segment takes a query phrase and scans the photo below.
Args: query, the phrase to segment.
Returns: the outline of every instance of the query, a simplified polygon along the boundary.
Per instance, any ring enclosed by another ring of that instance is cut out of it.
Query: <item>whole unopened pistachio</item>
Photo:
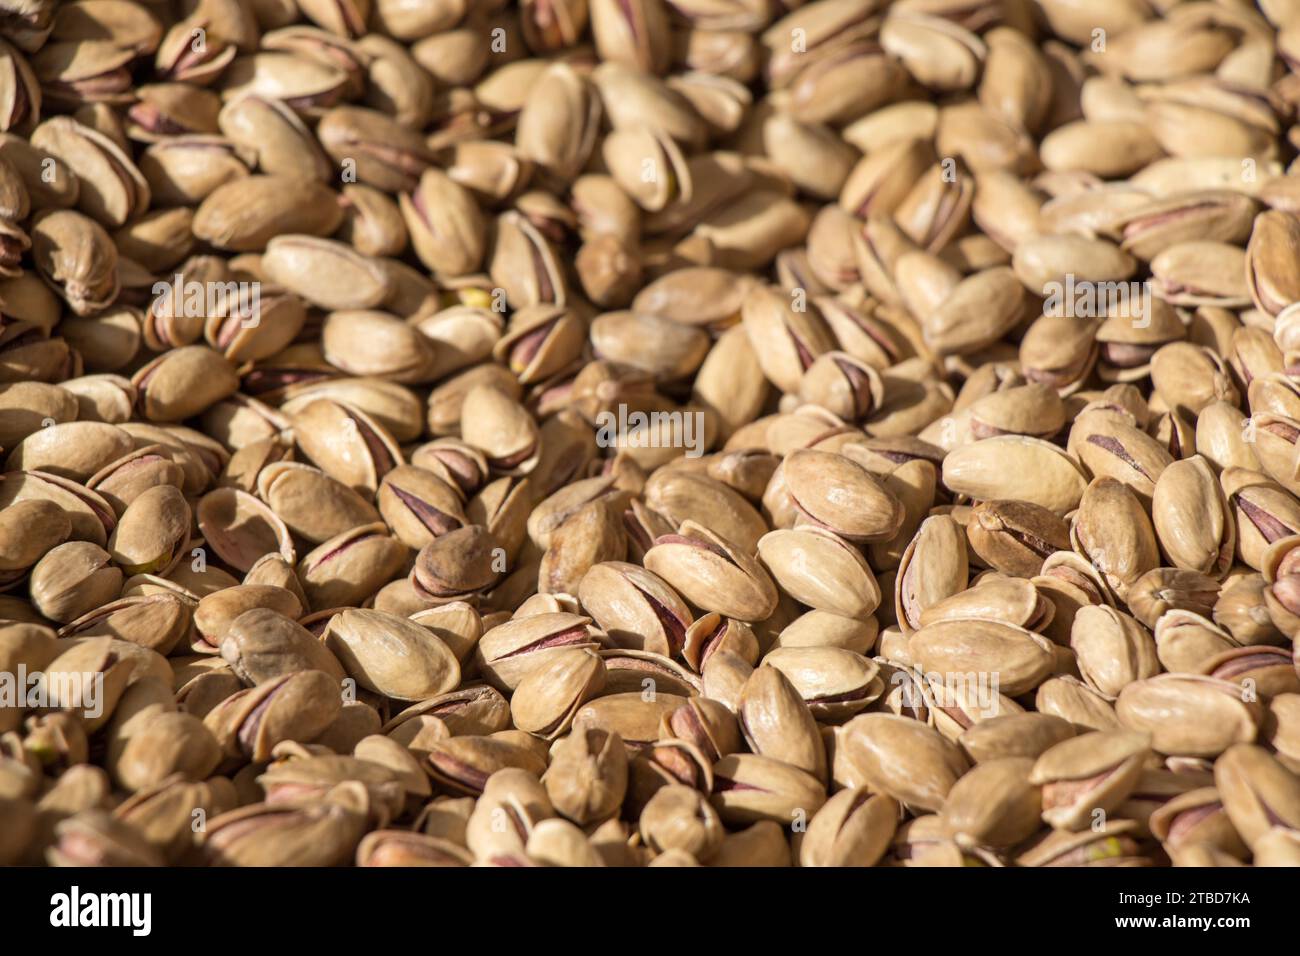
[[[884,713],[861,715],[848,723],[838,732],[836,762],[838,766],[842,760],[853,776],[841,779],[846,786],[866,786],[889,795],[904,805],[934,811],[941,808],[950,790],[968,767],[966,759],[959,749],[925,724],[907,717]],[[841,780],[838,770],[835,779]]]
[[[364,687],[395,699],[418,700],[436,696],[452,689],[459,683],[460,670],[458,661],[441,639],[429,630],[407,620],[379,612],[352,608],[335,615],[326,626],[324,637],[326,647],[337,656],[345,671]]]
[[[247,685],[257,685],[286,674],[304,670],[318,670],[342,680],[346,673],[333,654],[311,633],[291,619],[270,608],[252,608],[237,616],[226,630],[220,646],[221,656]]]

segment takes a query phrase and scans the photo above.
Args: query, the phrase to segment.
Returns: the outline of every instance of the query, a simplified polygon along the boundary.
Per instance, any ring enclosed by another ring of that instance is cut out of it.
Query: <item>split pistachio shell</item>
[[[745,621],[764,620],[774,608],[777,598],[775,588],[767,572],[754,559],[711,532],[691,521],[686,521],[677,534],[662,536],[646,554],[645,567],[659,575],[685,597],[700,607]]]
[[[1096,732],[1068,739],[1047,750],[1034,764],[1028,782],[1041,786],[1043,820],[1055,827],[1078,831],[1090,825],[1097,811],[1109,814],[1130,794],[1137,783],[1145,757],[1149,754],[1150,738],[1141,734]]]

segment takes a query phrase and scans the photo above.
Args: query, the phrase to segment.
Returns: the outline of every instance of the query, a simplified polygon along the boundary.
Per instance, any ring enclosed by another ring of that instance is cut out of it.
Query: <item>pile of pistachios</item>
[[[0,864],[482,866],[1300,866],[1300,164],[1300,4],[1273,0],[0,0]]]

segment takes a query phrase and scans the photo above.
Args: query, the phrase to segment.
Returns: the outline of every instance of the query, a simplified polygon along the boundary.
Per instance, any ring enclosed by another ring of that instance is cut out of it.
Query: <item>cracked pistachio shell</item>
[[[861,620],[849,619],[828,612],[812,610],[795,619],[780,632],[775,643],[774,648],[829,647],[839,647],[863,655],[868,654],[876,644],[881,626],[874,616]],[[757,646],[755,642],[753,658],[757,659]]]
[[[472,865],[472,855],[464,848],[448,840],[433,836],[400,830],[379,830],[368,833],[358,844],[356,854],[356,865],[363,867],[460,867]]]
[[[58,210],[38,215],[31,227],[31,253],[37,271],[78,316],[88,316],[107,308],[117,296],[120,286],[117,273],[118,257],[116,248],[103,228],[92,219],[70,210]]]
[[[702,682],[695,673],[671,659],[651,652],[605,647],[600,652],[608,670],[607,693],[619,693],[636,689],[646,690],[648,680],[655,685],[657,694],[664,692],[686,696],[692,696],[700,692]]]
[[[121,590],[122,571],[111,563],[113,558],[107,551],[89,542],[71,541],[54,547],[38,561],[32,570],[29,587],[33,605],[43,617],[62,623],[67,623],[115,598]]]
[[[361,409],[327,398],[319,398],[310,402],[293,415],[292,421],[295,439],[302,450],[323,471],[367,497],[374,494],[385,474],[404,461],[397,444],[382,426]]]
[[[415,593],[424,600],[440,603],[468,598],[488,588],[497,580],[499,563],[504,558],[491,532],[479,525],[467,525],[439,536],[423,547],[417,556],[409,578]]]
[[[1066,412],[1064,404],[1055,390],[1043,384],[1031,382],[1023,385],[1001,388],[976,400],[970,405],[972,434],[979,439],[999,434],[1022,434],[1049,439],[1058,433],[1065,424]]]
[[[465,395],[461,407],[461,437],[469,445],[482,451],[496,470],[508,474],[525,474],[537,464],[539,450],[538,425],[524,407],[503,392],[485,385],[475,385]]]
[[[689,519],[736,544],[751,554],[768,528],[761,515],[740,493],[721,481],[706,475],[675,468],[657,472],[645,483],[645,503],[677,527]]]
[[[738,715],[741,731],[751,751],[807,771],[820,780],[825,780],[827,770],[826,753],[812,713],[795,686],[779,669],[760,666],[754,670],[741,691]]]
[[[420,549],[440,535],[456,529],[466,523],[461,500],[455,488],[431,472],[413,465],[399,465],[385,475],[379,487],[377,501],[380,512],[399,539],[409,547]]]
[[[652,572],[633,564],[622,562],[603,562],[593,566],[583,577],[577,593],[580,603],[598,625],[621,647],[646,650],[670,657],[682,652],[693,617],[688,607],[668,584]]]
[[[922,327],[926,343],[941,355],[969,353],[991,345],[1017,325],[1023,317],[1025,290],[1010,268],[998,267],[979,272],[962,280],[942,302],[923,319]]]
[[[515,689],[511,699],[511,714],[514,725],[520,730],[553,739],[567,732],[577,712],[588,699],[600,693],[605,681],[605,666],[599,655],[591,648],[574,648],[561,651],[527,673]]]
[[[589,702],[581,708],[574,722],[574,731],[593,728],[614,732],[633,747],[658,741],[663,719],[685,703],[687,698],[673,694],[657,693],[652,700],[646,700],[643,691],[639,689],[635,692],[609,694]]]
[[[1265,553],[1274,541],[1296,534],[1300,529],[1300,504],[1283,488],[1258,472],[1240,468],[1224,468],[1221,481],[1233,510],[1238,533],[1237,547],[1239,558],[1255,569],[1262,569]]]
[[[110,463],[128,453],[132,447],[131,437],[115,425],[100,422],[72,421],[43,427],[19,441],[9,454],[5,464],[9,470],[42,471],[80,482],[86,481]]]
[[[814,309],[796,310],[789,296],[772,287],[753,286],[748,292],[741,310],[742,320],[756,359],[768,380],[783,392],[797,394],[804,374],[817,357],[834,349],[835,340],[820,313]]]
[[[66,541],[72,531],[72,524],[66,513],[53,502],[45,500],[28,500],[15,503],[0,511],[0,581],[16,580],[35,564],[50,549]]]
[[[1220,592],[1220,582],[1198,572],[1162,567],[1147,572],[1131,585],[1126,600],[1133,615],[1149,628],[1167,611],[1173,608],[1188,610],[1204,615],[1210,614]]]
[[[537,667],[564,648],[577,647],[597,648],[603,635],[591,625],[591,619],[579,614],[558,611],[514,618],[485,632],[475,648],[477,671],[497,689],[514,690],[532,668]]]
[[[442,731],[438,739],[454,734],[477,734],[488,735],[506,729],[509,725],[509,704],[495,688],[477,685],[437,696],[410,706],[383,725],[382,732],[408,747],[419,750],[415,738],[426,719],[437,721]]]
[[[1083,494],[1071,528],[1072,538],[1076,548],[1106,580],[1116,593],[1122,597],[1136,579],[1159,564],[1160,559],[1155,530],[1145,509],[1130,487],[1114,478],[1101,477],[1090,482]]]
[[[398,201],[416,254],[428,269],[436,275],[455,277],[474,273],[481,265],[486,247],[487,227],[480,210],[471,193],[439,169],[425,169],[413,191],[399,194]]]
[[[724,617],[714,612],[708,612],[695,621],[687,630],[684,644],[681,650],[681,657],[696,673],[701,673],[708,660],[714,653],[724,650],[751,664],[756,663],[760,654],[758,640],[752,627],[744,622]]]
[[[695,696],[662,718],[661,729],[664,736],[690,742],[708,759],[713,761],[729,753],[734,753],[741,749],[741,736],[737,717],[721,702],[702,696]]]
[[[1285,250],[1292,248],[1300,235],[1300,221],[1294,214],[1278,209],[1272,209],[1260,213],[1255,220],[1246,252],[1246,280],[1251,298],[1257,308],[1266,313],[1275,316],[1300,297],[1300,279]]]
[[[86,483],[86,487],[96,491],[107,499],[119,517],[140,494],[154,486],[165,484],[184,489],[184,470],[163,446],[154,444],[138,448],[104,467]]]
[[[274,756],[278,758],[256,780],[270,804],[308,805],[328,793],[334,786],[345,782],[357,790],[370,805],[364,808],[379,822],[400,811],[409,778],[420,772],[413,759],[404,763],[401,770],[391,767],[388,762],[329,753],[291,741],[276,746]],[[412,795],[419,796],[429,793],[427,786]],[[387,740],[392,747],[401,747]]]
[[[277,554],[290,564],[296,560],[296,552],[288,528],[272,509],[251,494],[234,488],[222,488],[210,492],[201,499],[197,507],[198,526],[206,542],[226,564],[238,571],[247,572],[262,555]]]
[[[118,784],[131,791],[138,791],[155,785],[177,772],[190,782],[198,782],[209,776],[221,760],[221,749],[217,740],[201,720],[188,713],[159,713],[132,735],[112,768],[112,775]]]
[[[904,634],[909,634],[920,628],[941,622],[972,619],[1000,622],[1035,629],[1051,622],[1053,607],[1031,583],[1022,578],[1014,578],[991,572],[978,578],[975,584],[933,604],[921,613],[915,627],[904,629]]]
[[[962,591],[968,583],[968,559],[961,526],[948,515],[933,515],[922,522],[903,554],[895,579],[894,598],[895,616],[906,634],[921,626],[921,615],[930,607]]]
[[[583,506],[562,524],[551,536],[551,546],[541,558],[537,575],[537,588],[542,593],[576,593],[585,574],[594,564],[626,558],[627,544],[623,523],[607,501],[598,500]]]
[[[805,771],[774,759],[754,754],[737,753],[722,757],[713,767],[714,785],[711,801],[724,823],[734,826],[769,820],[785,825],[795,818],[800,811],[807,816],[813,816],[826,800],[825,788],[815,777]]]
[[[425,769],[435,783],[453,792],[474,796],[483,792],[491,777],[502,770],[511,769],[526,771],[534,780],[544,772],[545,763],[536,753],[497,737],[477,736],[459,736],[432,744],[424,760]]]
[[[717,535],[689,519],[681,525],[677,534],[661,536],[646,554],[643,563],[648,570],[658,575],[689,601],[702,609],[744,621],[761,621],[770,616],[777,603],[776,589],[767,573],[757,561]]]
[[[105,809],[93,806],[68,815],[54,824],[51,844],[45,850],[45,859],[50,865],[75,867],[92,866],[160,866],[164,864],[161,854],[133,827],[115,818]]]
[[[882,794],[873,794],[864,788],[846,788],[830,798],[811,820],[799,846],[799,862],[801,866],[874,866],[885,854],[893,840],[900,814],[900,807],[893,799]]]
[[[967,536],[972,550],[991,567],[1004,573],[1029,578],[1040,573],[1043,561],[1056,551],[1069,550],[1068,526],[1064,520],[1041,506],[1026,502],[1001,500],[981,502],[972,509],[967,527]]]
[[[407,560],[409,552],[398,540],[387,534],[387,526],[378,523],[354,528],[324,542],[300,560],[296,569],[305,595],[314,610],[359,605],[397,575]]]
[[[587,329],[585,324],[573,310],[553,305],[540,304],[516,310],[503,336],[499,331],[490,351],[497,360],[506,362],[523,386],[537,384],[566,369],[578,358]],[[594,345],[596,332],[593,324],[592,331]]]
[[[1294,830],[1300,822],[1300,780],[1275,757],[1262,747],[1247,743],[1238,743],[1228,749],[1214,763],[1214,782],[1229,818],[1244,842],[1253,849],[1274,825]]]
[[[267,683],[240,691],[217,704],[204,718],[204,723],[221,744],[226,759],[237,766],[247,761],[258,762],[269,760],[276,745],[285,740],[308,742],[324,731],[337,716],[342,706],[338,685],[333,677],[318,671],[302,671],[283,676]]]
[[[300,462],[273,462],[262,468],[257,477],[257,493],[292,533],[312,544],[317,544],[357,527],[379,521],[379,512],[354,489],[320,470]]]
[[[202,345],[191,345],[165,352],[136,372],[131,381],[139,395],[137,404],[144,418],[152,422],[177,422],[199,414],[238,391],[239,379],[233,367],[222,354]]]
[[[717,810],[708,801],[707,796],[688,786],[671,785],[659,789],[642,810],[639,821],[639,831],[647,846],[657,853],[679,850],[689,853],[698,860],[706,860],[716,852],[723,840],[725,832]]]
[[[1098,730],[1117,730],[1120,726],[1111,701],[1082,681],[1070,675],[1048,678],[1036,691],[1034,703],[1038,711],[1065,719],[1081,729]]]
[[[194,623],[199,636],[194,649],[201,653],[210,653],[219,647],[229,628],[243,613],[254,608],[267,608],[297,620],[305,610],[300,597],[292,591],[281,587],[269,585],[236,584],[207,593],[199,601],[194,613]]]
[[[1109,815],[1130,795],[1137,784],[1144,764],[1150,753],[1150,738],[1144,734],[1121,732],[1093,732],[1065,740],[1043,753],[1035,763],[1029,778],[1030,783],[1041,786],[1043,820],[1054,828],[1080,831],[1093,824],[1096,810]]]
[[[193,846],[193,811],[201,808],[207,817],[213,818],[234,808],[236,800],[234,788],[226,778],[216,777],[200,782],[187,781],[178,773],[153,786],[141,789],[113,810],[114,816],[133,827],[171,863],[178,863]]]
[[[457,601],[419,611],[410,615],[410,619],[435,633],[452,651],[460,661],[465,662],[483,634],[483,621],[477,609],[465,602]]]
[[[112,601],[82,616],[62,629],[61,636],[86,637],[100,635],[113,636],[164,654],[170,653],[191,630],[194,607],[193,601],[179,595],[163,593],[149,595],[131,596]]]
[[[351,860],[366,829],[366,816],[340,803],[324,800],[304,807],[257,803],[228,812],[210,820],[198,852],[203,859],[215,865],[260,867],[269,866],[337,866]]]
[[[1157,657],[1166,671],[1172,672],[1195,673],[1205,663],[1222,653],[1237,648],[1237,643],[1229,632],[1208,618],[1188,611],[1173,609],[1162,615],[1154,630]]]
[[[1245,647],[1229,649],[1202,663],[1199,669],[1200,673],[1234,683],[1241,688],[1243,696],[1258,694],[1267,699],[1283,693],[1300,691],[1300,673],[1294,665],[1294,654],[1285,648],[1269,647]]]
[[[846,719],[867,707],[883,694],[884,688],[879,665],[858,653],[839,647],[786,647],[773,648],[763,659],[764,664],[775,668],[784,674],[808,705],[813,716],[820,721],[837,721]]]
[[[899,499],[861,465],[844,455],[809,449],[800,449],[787,455],[781,470],[796,508],[813,523],[821,526],[848,540],[870,542],[888,540],[898,532],[904,518],[903,506]]]
[[[1162,346],[1151,358],[1151,375],[1156,394],[1169,408],[1179,410],[1194,416],[1211,403],[1222,400],[1235,404],[1240,400],[1231,376],[1231,370],[1224,358],[1211,349],[1188,342],[1173,342]]]
[[[566,63],[558,62],[551,65],[539,76],[529,92],[519,115],[515,143],[521,155],[562,180],[571,180],[580,172],[593,150],[598,137],[601,114],[601,100],[587,77]]]

